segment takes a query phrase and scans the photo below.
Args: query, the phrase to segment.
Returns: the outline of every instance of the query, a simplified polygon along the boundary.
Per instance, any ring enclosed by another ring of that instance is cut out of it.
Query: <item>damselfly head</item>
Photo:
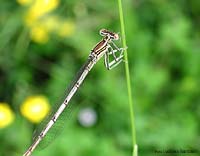
[[[101,29],[100,31],[100,35],[103,36],[110,36],[110,38],[114,40],[118,40],[119,38],[119,34],[111,32],[105,29]]]

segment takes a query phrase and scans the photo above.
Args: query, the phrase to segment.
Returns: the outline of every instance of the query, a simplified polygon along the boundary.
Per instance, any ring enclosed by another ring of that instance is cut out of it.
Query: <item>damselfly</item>
[[[53,114],[50,120],[42,130],[39,134],[39,135],[35,137],[33,142],[32,144],[24,154],[23,156],[30,156],[33,151],[45,136],[53,125],[54,125],[57,120],[61,114],[65,109],[67,107],[70,100],[82,83],[88,73],[92,68],[98,61],[100,58],[104,56],[104,62],[107,69],[109,70],[113,68],[123,61],[123,53],[125,48],[118,48],[116,44],[112,41],[120,39],[118,33],[114,33],[109,31],[105,29],[101,29],[100,31],[100,35],[104,38],[92,49],[90,53],[87,61],[84,66],[83,66],[79,72],[79,73],[71,87],[68,94],[63,102],[58,109],[55,114]],[[114,58],[110,62],[110,56]]]

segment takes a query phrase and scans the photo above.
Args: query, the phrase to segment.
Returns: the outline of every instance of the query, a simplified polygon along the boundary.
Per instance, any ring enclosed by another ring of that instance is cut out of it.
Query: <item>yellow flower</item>
[[[40,21],[45,27],[49,32],[54,32],[60,25],[59,21],[59,17],[54,15],[52,15],[45,18],[45,20],[41,21]]]
[[[48,13],[57,8],[59,4],[60,0],[16,0],[21,4],[30,4],[30,6],[27,11],[24,19],[25,23],[30,29],[30,38],[35,42],[44,44],[44,43],[48,42],[49,38],[49,35],[52,33],[58,35],[62,37],[67,37],[72,35],[75,31],[75,26],[74,22],[68,20],[64,20],[54,15],[48,15]]]
[[[60,37],[65,37],[70,36],[74,33],[75,29],[75,24],[71,21],[65,21],[61,23],[59,28],[58,31],[58,35],[62,36]]]
[[[25,16],[25,21],[27,25],[31,25],[34,24],[35,21],[46,14],[58,7],[59,3],[59,0],[35,0],[33,4],[28,11],[26,17]]]
[[[22,115],[32,122],[34,123],[38,123],[44,119],[44,118],[48,113],[50,108],[49,103],[47,98],[43,96],[31,96],[27,98],[22,104],[20,108]]]
[[[43,44],[47,42],[48,42],[49,38],[49,36],[48,31],[44,25],[35,25],[31,28],[30,33],[30,38],[34,41],[38,43],[42,43]]]
[[[0,128],[3,128],[7,126],[13,122],[14,120],[14,114],[7,103],[0,103]]]

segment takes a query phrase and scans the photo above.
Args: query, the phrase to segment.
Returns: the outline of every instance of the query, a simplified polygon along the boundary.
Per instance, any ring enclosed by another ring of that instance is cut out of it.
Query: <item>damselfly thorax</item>
[[[111,69],[113,68],[121,62],[123,57],[123,48],[118,48],[113,41],[114,40],[118,40],[119,38],[119,37],[118,33],[111,32],[105,29],[101,29],[99,33],[100,33],[101,36],[103,36],[103,39],[98,43],[96,45],[91,51],[90,55],[89,56],[90,58],[99,59],[104,55],[105,55],[105,57],[104,62],[107,69]],[[109,56],[111,56],[111,54],[114,58],[114,60],[112,61],[109,60]],[[118,52],[120,53],[118,57],[114,54]]]

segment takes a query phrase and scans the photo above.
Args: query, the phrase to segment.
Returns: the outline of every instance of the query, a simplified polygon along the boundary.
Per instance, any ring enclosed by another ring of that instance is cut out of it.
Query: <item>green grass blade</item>
[[[128,96],[130,113],[131,127],[132,133],[133,149],[133,156],[137,156],[138,155],[137,152],[136,134],[135,122],[134,115],[133,99],[132,96],[131,83],[129,67],[128,61],[128,57],[127,48],[124,53],[125,65],[126,80],[127,82]],[[118,0],[119,12],[121,28],[122,39],[122,43],[124,48],[127,47],[126,44],[125,29],[123,13],[122,3],[121,0]]]

